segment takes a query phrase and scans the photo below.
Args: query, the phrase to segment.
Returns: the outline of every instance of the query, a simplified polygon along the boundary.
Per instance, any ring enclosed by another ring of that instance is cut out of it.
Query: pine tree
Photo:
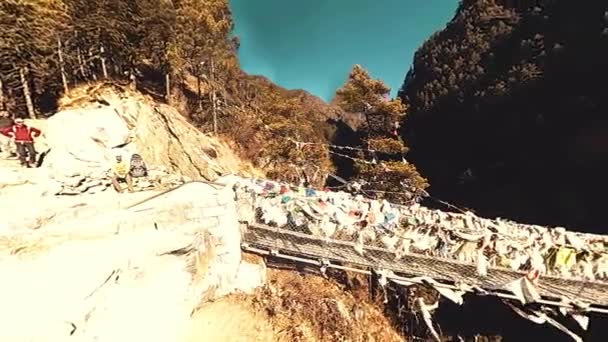
[[[13,96],[19,96],[11,100],[19,106],[11,109],[23,113],[27,111],[30,116],[34,116],[32,98],[36,95],[54,93],[62,88],[60,74],[60,64],[57,58],[57,40],[63,38],[69,27],[64,5],[60,0],[35,1],[13,0],[7,0],[0,3],[0,31],[3,32],[0,42],[0,75],[3,79],[6,87],[13,92]]]
[[[398,133],[400,123],[403,119],[407,108],[400,99],[389,99],[390,88],[380,80],[372,79],[369,73],[361,65],[354,65],[346,84],[337,91],[337,102],[345,111],[364,113],[366,121],[361,130],[365,144],[364,149],[370,151],[357,154],[361,160],[356,163],[357,177],[366,181],[367,185],[362,189],[386,191],[385,197],[393,200],[406,202],[424,194],[424,189],[429,186],[426,181],[417,171],[414,165],[407,163],[403,156],[408,150]]]
[[[172,69],[171,65],[170,52],[171,45],[175,38],[176,11],[172,1],[168,0],[137,0],[139,14],[137,18],[138,37],[140,37],[137,49],[140,62],[144,62],[164,76],[164,96],[166,101],[170,103],[171,91],[171,73]]]
[[[137,33],[140,38],[138,55],[142,58],[149,60],[153,66],[164,72],[168,71],[170,63],[168,52],[171,44],[174,40],[176,20],[176,11],[171,1],[165,0],[137,0],[139,14],[137,18]]]
[[[269,177],[294,183],[298,183],[305,173],[312,185],[321,186],[325,183],[325,173],[332,168],[329,161],[329,153],[327,147],[321,144],[301,144],[301,142],[311,142],[320,141],[322,138],[318,129],[322,124],[320,120],[315,123],[315,113],[308,112],[303,108],[300,97],[286,97],[282,94],[269,90],[269,95],[264,101],[265,105],[261,117],[264,126],[259,128],[263,131],[267,129],[272,133],[264,143],[260,152],[268,162],[263,167],[268,170]],[[316,173],[319,177],[311,177]]]
[[[98,0],[94,1],[82,0],[65,0],[68,5],[73,31],[73,35],[69,46],[72,56],[82,55],[81,58],[87,61],[86,65],[89,70],[89,76],[95,78],[109,74],[120,76],[134,68],[138,61],[137,54],[137,47],[140,39],[137,27],[138,7],[135,0]]]
[[[184,0],[177,4],[176,17],[175,38],[171,51],[172,60],[181,77],[181,82],[186,81],[186,75],[193,75],[196,80],[197,108],[199,113],[203,111],[203,81],[207,84],[209,98],[213,111],[214,131],[217,130],[216,108],[217,104],[216,92],[217,86],[217,66],[229,55],[233,57],[230,47],[231,43],[227,37],[233,26],[230,16],[228,4],[225,0],[210,0],[206,1],[192,0]]]

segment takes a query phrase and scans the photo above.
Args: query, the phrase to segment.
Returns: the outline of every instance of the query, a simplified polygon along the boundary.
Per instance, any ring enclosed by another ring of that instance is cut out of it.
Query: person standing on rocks
[[[13,149],[11,137],[9,137],[3,134],[0,134],[0,155],[3,159],[7,159],[14,153],[14,149]],[[0,111],[0,131],[11,127],[15,124],[7,111]]]
[[[122,193],[124,191],[119,183],[123,182],[127,183],[128,191],[133,192],[134,191],[132,182],[132,178],[130,174],[130,168],[128,163],[123,160],[122,155],[118,154],[117,153],[115,161],[112,166],[112,184],[114,188],[118,193]]]
[[[36,152],[34,146],[34,138],[41,136],[41,131],[33,127],[26,126],[22,118],[17,118],[12,126],[4,128],[0,132],[3,135],[10,138],[14,138],[18,155],[22,166],[31,167],[36,167]]]

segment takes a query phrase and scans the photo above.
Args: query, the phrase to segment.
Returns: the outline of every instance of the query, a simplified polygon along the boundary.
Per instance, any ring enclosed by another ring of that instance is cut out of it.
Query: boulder
[[[42,166],[48,177],[62,184],[61,194],[74,194],[89,192],[89,188],[95,188],[93,192],[102,191],[100,184],[106,185],[110,183],[107,173],[116,154],[121,154],[127,162],[134,153],[139,153],[150,168],[149,175],[137,188],[142,189],[152,188],[152,184],[159,184],[166,188],[176,186],[192,180],[201,179],[214,180],[219,175],[239,171],[245,166],[229,147],[206,135],[193,126],[172,107],[156,104],[139,95],[119,93],[115,89],[95,89],[94,98],[103,100],[108,105],[101,105],[97,102],[60,111],[44,122],[43,136],[37,144],[44,147],[45,154]],[[57,187],[55,183],[44,181],[50,188],[43,193],[57,193]],[[15,175],[10,182],[17,183],[23,179]]]
[[[130,143],[124,146],[130,155],[135,152],[139,153],[148,165],[155,165],[163,167],[172,174],[178,174],[194,179],[201,179],[214,180],[218,175],[230,173],[245,172],[252,169],[250,165],[243,163],[230,147],[214,138],[205,134],[188,122],[186,118],[174,108],[163,104],[154,103],[138,95],[132,94],[125,96],[114,91],[109,90],[102,92],[99,96],[112,107],[130,130],[131,134]]]
[[[37,255],[0,256],[0,267],[3,273],[0,295],[0,321],[4,322],[0,334],[0,341],[62,341],[66,340],[89,341],[180,341],[190,322],[190,315],[202,301],[237,291],[249,293],[265,282],[265,266],[245,263],[241,260],[240,233],[232,189],[221,189],[202,183],[192,183],[148,199],[136,194],[127,194],[113,210],[110,205],[116,202],[117,196],[81,197],[86,203],[66,202],[64,206],[40,212],[38,222],[45,227],[26,234],[19,244],[22,251],[38,251]],[[62,212],[78,213],[72,218]]]
[[[130,138],[130,131],[124,121],[118,114],[114,106],[105,106],[98,108],[90,108],[62,111],[48,119],[45,135],[47,143],[50,149],[48,154],[44,157],[43,167],[49,170],[52,175],[60,177],[71,177],[77,174],[86,176],[108,168],[112,159],[112,153],[111,149],[128,143]]]

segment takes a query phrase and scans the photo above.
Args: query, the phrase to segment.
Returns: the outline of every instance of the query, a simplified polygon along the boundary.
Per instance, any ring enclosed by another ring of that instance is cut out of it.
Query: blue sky
[[[243,69],[250,74],[264,75],[279,85],[291,89],[304,89],[328,101],[333,97],[335,90],[343,84],[353,64],[361,64],[369,70],[375,78],[381,78],[392,87],[392,96],[398,91],[410,66],[416,49],[434,32],[442,29],[453,16],[459,0],[230,0],[236,26],[234,34],[240,37],[241,45],[239,56]]]

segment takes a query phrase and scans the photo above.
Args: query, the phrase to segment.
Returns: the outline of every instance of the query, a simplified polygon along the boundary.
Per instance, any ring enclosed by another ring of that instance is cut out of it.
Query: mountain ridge
[[[607,134],[604,114],[608,108],[606,101],[608,90],[603,76],[608,70],[608,5],[601,1],[591,1],[585,7],[557,1],[534,2],[532,7],[514,9],[489,0],[464,1],[447,27],[430,38],[416,54],[416,58],[400,92],[400,97],[411,105],[402,134],[412,146],[410,157],[430,179],[431,193],[444,199],[476,210],[487,216],[503,216],[530,223],[566,225],[579,230],[603,231],[603,211],[600,199],[608,188],[608,184],[601,175],[608,162],[603,136]]]

